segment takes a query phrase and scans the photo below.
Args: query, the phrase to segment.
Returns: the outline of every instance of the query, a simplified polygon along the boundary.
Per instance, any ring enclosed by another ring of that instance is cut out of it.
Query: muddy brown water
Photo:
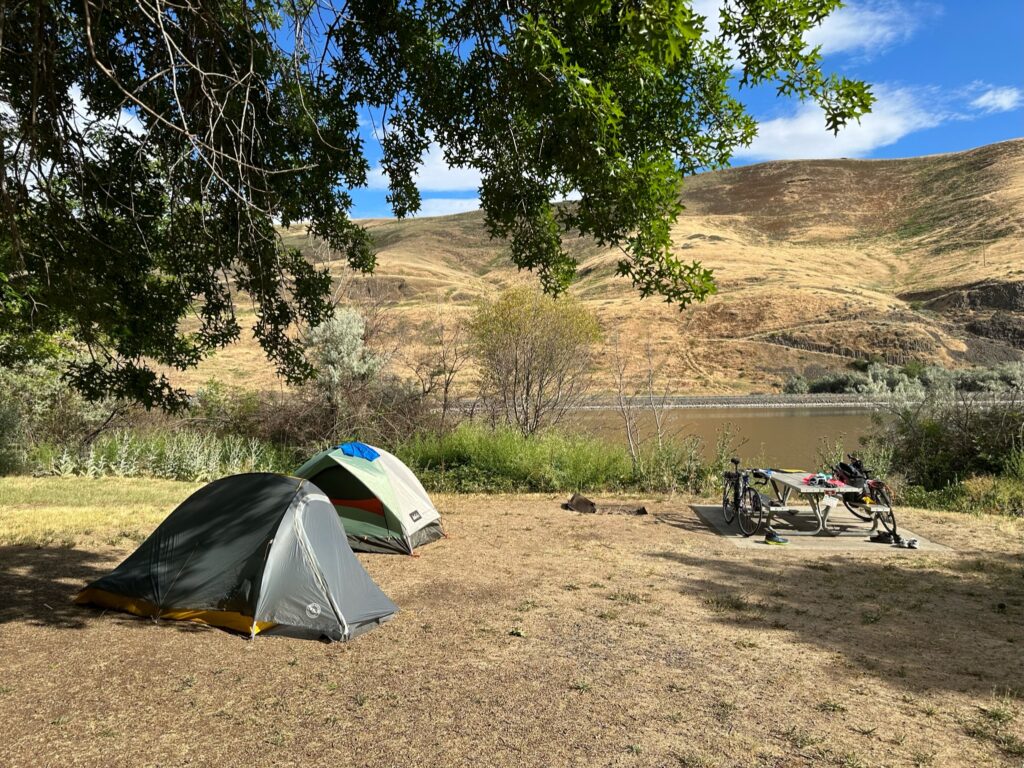
[[[877,428],[872,420],[873,410],[862,407],[785,407],[759,408],[732,406],[728,407],[680,408],[665,410],[666,433],[676,436],[697,436],[702,440],[705,457],[710,459],[719,433],[730,426],[737,455],[746,466],[768,466],[810,470],[818,467],[823,447],[841,440],[847,452],[857,452],[860,438]],[[615,409],[575,411],[567,420],[580,432],[626,444],[622,417]],[[649,410],[639,413],[642,437],[652,438],[655,431],[653,415]]]

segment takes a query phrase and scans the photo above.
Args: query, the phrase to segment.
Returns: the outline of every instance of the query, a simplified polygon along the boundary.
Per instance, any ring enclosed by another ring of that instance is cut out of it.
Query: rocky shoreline
[[[747,395],[713,395],[669,396],[664,403],[667,409],[690,409],[736,407],[746,408],[851,408],[871,410],[883,407],[888,402],[879,396],[855,394],[749,394]],[[579,411],[598,410],[612,410],[618,407],[614,398],[606,396],[594,398],[586,404],[574,409]],[[650,402],[644,397],[634,398],[636,406],[642,408]]]

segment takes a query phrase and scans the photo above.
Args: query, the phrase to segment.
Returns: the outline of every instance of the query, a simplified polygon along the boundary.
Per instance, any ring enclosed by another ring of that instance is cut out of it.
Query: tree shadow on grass
[[[915,554],[878,561],[830,554],[826,557],[697,556],[676,552],[660,552],[649,555],[679,564],[681,592],[698,595],[717,622],[746,631],[789,634],[793,642],[793,658],[772,658],[772,665],[800,664],[799,645],[805,644],[841,654],[848,667],[921,691],[941,689],[986,693],[1001,690],[1024,696],[1024,675],[1019,664],[1024,646],[1024,564],[1019,556],[993,555],[957,558],[937,558]]]
[[[653,515],[655,522],[673,527],[688,533],[711,534],[721,535],[721,532],[710,526],[706,522],[689,510],[677,512],[660,512]]]
[[[195,622],[152,619],[73,603],[74,596],[88,584],[109,572],[116,564],[104,555],[82,549],[53,547],[0,546],[0,625],[7,623],[21,623],[39,627],[54,627],[64,629],[80,629],[86,627],[90,620],[103,617],[125,627],[140,629],[156,625],[182,632],[193,633],[222,630]]]
[[[71,602],[80,589],[109,571],[111,567],[109,559],[100,554],[81,549],[53,547],[1,546],[0,554],[0,623],[22,622],[33,625],[75,629],[84,627],[89,616],[89,611]]]

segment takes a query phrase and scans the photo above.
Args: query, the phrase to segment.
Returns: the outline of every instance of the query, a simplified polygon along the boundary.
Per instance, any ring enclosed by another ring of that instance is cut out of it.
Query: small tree
[[[477,308],[469,327],[475,357],[479,366],[481,400],[492,412],[527,435],[559,421],[570,408],[579,404],[590,383],[590,368],[594,347],[601,337],[600,326],[595,316],[577,301],[567,296],[555,299],[533,288],[518,287],[504,291],[494,302],[484,302]]]
[[[468,353],[465,324],[460,316],[446,313],[439,303],[437,310],[427,329],[427,349],[410,359],[407,364],[418,382],[422,398],[436,402],[439,418],[438,428],[443,434],[452,425],[449,417],[456,405],[454,398],[456,380],[467,361]]]

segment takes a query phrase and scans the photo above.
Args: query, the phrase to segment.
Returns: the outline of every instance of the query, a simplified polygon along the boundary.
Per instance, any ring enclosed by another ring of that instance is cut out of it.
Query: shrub
[[[1003,475],[1016,480],[1024,482],[1024,447],[1017,447],[1004,457],[1002,471]]]
[[[20,469],[24,461],[24,450],[22,424],[22,414],[15,399],[11,397],[5,396],[0,399],[0,475],[10,474]]]
[[[641,451],[632,473],[631,484],[638,490],[646,492],[674,492],[681,489],[697,495],[713,488],[717,478],[702,458],[703,443],[699,438],[691,436],[669,440]]]
[[[579,403],[589,385],[590,367],[594,346],[602,335],[596,316],[569,295],[554,299],[533,288],[521,287],[506,290],[495,301],[479,305],[469,325],[473,353],[480,369],[480,393],[485,407],[496,418],[528,435],[558,423],[566,411]]]
[[[867,376],[859,373],[838,373],[815,379],[808,383],[808,392],[818,394],[835,394],[860,392],[867,387],[868,381]]]
[[[1024,363],[1010,363],[991,368],[964,369],[951,371],[937,366],[927,366],[917,361],[911,361],[901,368],[896,368],[875,360],[858,360],[850,364],[854,371],[827,375],[807,382],[810,393],[896,395],[911,399],[923,399],[927,394],[951,389],[960,392],[1008,393],[1024,387]]]
[[[784,394],[805,394],[810,391],[808,382],[802,375],[795,375],[788,379],[784,385],[783,390]]]
[[[511,427],[490,428],[466,422],[447,434],[419,434],[397,446],[396,452],[418,475],[429,489],[453,492],[598,492],[630,489],[656,493],[683,490],[696,494],[708,492],[715,487],[722,472],[716,461],[709,463],[702,460],[702,444],[694,437],[664,442],[660,448],[645,451],[635,468],[626,448],[598,438],[547,431],[527,437]]]
[[[57,359],[41,363],[32,363],[16,368],[0,368],[0,474],[16,471],[22,467],[36,446],[46,444],[77,450],[91,437],[104,427],[113,425],[129,411],[125,404],[108,400],[95,403],[87,401],[62,380],[62,360]]]
[[[337,309],[333,317],[311,331],[307,340],[308,356],[316,371],[315,381],[326,397],[335,402],[344,401],[346,393],[359,384],[374,379],[381,370],[385,362],[382,356],[369,349],[365,344],[366,323],[359,311],[350,307]]]
[[[905,474],[910,483],[934,490],[974,475],[998,474],[1017,465],[1015,455],[1024,435],[1024,399],[1019,396],[993,402],[981,395],[949,392],[934,394],[921,403],[894,408],[894,418],[890,419],[874,438],[873,445],[891,447],[893,468]]]

